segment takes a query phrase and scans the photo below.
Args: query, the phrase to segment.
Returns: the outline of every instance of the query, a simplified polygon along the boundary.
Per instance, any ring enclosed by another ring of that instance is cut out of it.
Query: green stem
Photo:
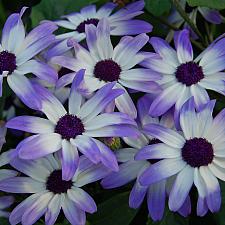
[[[191,40],[191,41],[193,44],[194,45],[198,48],[203,51],[204,50],[205,50],[204,46],[200,43],[192,39]]]
[[[171,1],[175,7],[176,9],[184,20],[188,23],[191,28],[199,37],[203,42],[204,40],[204,39],[202,35],[195,24],[193,22],[186,13],[180,4],[178,0],[171,0]]]

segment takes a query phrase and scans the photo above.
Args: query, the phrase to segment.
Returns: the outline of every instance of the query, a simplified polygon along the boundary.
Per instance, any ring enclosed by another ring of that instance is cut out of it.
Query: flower
[[[146,92],[159,92],[161,87],[155,82],[161,78],[159,74],[149,69],[143,68],[133,68],[146,58],[146,54],[145,54],[139,50],[147,43],[149,37],[145,34],[141,34],[135,37],[126,36],[122,38],[118,45],[114,49],[110,39],[110,27],[106,19],[101,19],[98,24],[97,27],[90,25],[86,27],[87,42],[89,51],[84,48],[76,42],[70,41],[70,43],[74,45],[75,53],[76,54],[75,58],[71,58],[64,56],[57,56],[52,58],[51,62],[74,71],[77,71],[83,68],[86,69],[84,80],[87,91],[87,95],[89,95],[103,86],[107,83],[116,82],[116,87],[123,89],[125,93],[116,99],[115,103],[119,111],[126,113],[136,119],[137,114],[136,109],[130,96],[123,86],[136,90]],[[64,76],[58,80],[58,86],[60,87],[72,81],[73,76]]]
[[[176,51],[160,38],[155,37],[151,38],[150,42],[155,49],[156,53],[149,54],[149,58],[140,64],[162,74],[163,78],[159,82],[162,86],[163,90],[153,102],[149,112],[152,116],[159,116],[165,113],[169,109],[175,105],[175,121],[177,126],[179,122],[179,113],[181,108],[184,103],[193,96],[194,98],[194,102],[197,108],[201,107],[202,104],[205,104],[210,100],[206,89],[212,90],[224,95],[225,93],[225,86],[224,82],[225,78],[225,73],[221,71],[225,69],[224,59],[225,61],[225,54],[224,47],[225,39],[218,40],[210,46],[193,61],[193,50],[189,38],[189,34],[188,30],[184,29],[178,35],[175,40]]]
[[[0,153],[2,148],[2,147],[6,142],[5,138],[7,130],[7,128],[5,126],[5,122],[4,121],[0,121]]]
[[[186,199],[193,185],[197,188],[198,192],[197,215],[202,216],[206,214],[209,208],[210,212],[215,212],[220,209],[221,201],[220,186],[217,178],[225,181],[225,171],[224,162],[225,152],[224,148],[225,130],[223,121],[225,120],[224,111],[221,111],[213,120],[212,113],[215,101],[211,101],[202,107],[199,111],[195,111],[194,101],[192,97],[181,109],[180,120],[181,132],[175,131],[159,125],[153,124],[149,124],[144,127],[145,132],[155,138],[159,139],[162,143],[152,145],[142,149],[136,156],[137,160],[162,158],[162,160],[156,163],[144,171],[139,178],[139,182],[143,185],[150,185],[173,176],[175,179],[169,197],[169,206],[170,210],[175,211],[180,208]]]
[[[101,164],[94,164],[85,157],[83,156],[80,157],[79,165],[75,175],[70,180],[66,181],[62,180],[62,167],[60,161],[57,156],[49,155],[49,156],[36,160],[23,160],[16,158],[11,161],[10,165],[27,176],[13,177],[0,182],[0,190],[12,193],[23,193],[32,194],[15,208],[10,215],[9,219],[10,223],[15,225],[19,223],[32,225],[43,215],[45,214],[45,225],[53,225],[56,221],[61,209],[63,210],[65,216],[71,224],[75,224],[84,225],[86,220],[85,212],[94,213],[97,209],[95,202],[89,194],[84,191],[81,187],[87,184],[97,181],[106,175],[110,171]]]
[[[130,4],[114,13],[111,12],[116,8],[117,4],[113,3],[107,3],[97,10],[95,5],[90,5],[83,8],[80,12],[76,12],[68,15],[62,16],[63,20],[54,21],[58,26],[73,30],[70,32],[59,35],[56,37],[59,41],[54,44],[52,49],[49,50],[46,54],[47,57],[50,58],[54,55],[60,55],[69,50],[72,47],[67,46],[67,42],[68,38],[74,38],[78,43],[86,38],[85,30],[87,25],[91,24],[97,26],[99,22],[102,18],[107,18],[109,22],[110,30],[110,34],[118,36],[127,35],[134,35],[142,33],[147,33],[152,31],[152,26],[148,23],[141,20],[133,19],[134,17],[139,15],[143,13],[142,9],[144,8],[145,1],[141,0]]]
[[[30,82],[24,75],[30,73],[34,74],[41,79],[46,80],[53,83],[57,81],[57,73],[53,69],[42,62],[32,59],[35,56],[41,51],[50,45],[56,39],[52,33],[58,27],[52,22],[47,22],[40,25],[35,28],[29,33],[26,36],[24,26],[21,18],[27,7],[23,7],[20,13],[15,13],[9,16],[6,22],[2,31],[2,38],[0,46],[0,96],[2,96],[2,90],[3,78],[7,76],[7,81],[10,87],[24,103],[30,107],[35,109],[39,107],[39,103],[36,97],[36,93],[34,91]]]
[[[22,116],[16,117],[7,122],[6,127],[30,132],[36,134],[25,139],[17,146],[17,150],[20,157],[24,159],[36,159],[57,151],[62,149],[62,178],[69,181],[74,174],[79,160],[78,150],[89,158],[92,162],[97,163],[102,162],[105,166],[118,171],[118,166],[115,155],[110,149],[96,138],[107,137],[135,136],[138,135],[135,121],[125,114],[120,112],[104,113],[100,114],[110,102],[123,93],[123,90],[117,89],[112,89],[115,83],[110,83],[101,88],[98,92],[85,102],[82,96],[79,92],[82,88],[84,70],[80,70],[76,75],[72,85],[69,100],[69,111],[67,112],[61,103],[49,92],[41,86],[37,86],[36,92],[43,96],[42,107],[41,111],[49,118],[45,119],[31,116]]]
[[[146,195],[147,196],[148,210],[150,215],[154,221],[162,219],[164,212],[165,203],[168,190],[169,190],[170,182],[165,179],[153,184],[149,186],[142,186],[138,180],[139,178],[145,170],[153,165],[160,159],[160,157],[156,160],[135,160],[135,156],[141,148],[146,148],[147,145],[151,146],[151,145],[159,142],[159,140],[152,137],[148,136],[143,132],[141,137],[138,139],[126,138],[126,141],[131,147],[121,149],[116,151],[117,160],[121,163],[118,168],[120,168],[118,172],[112,172],[107,176],[103,179],[101,183],[103,187],[108,189],[113,188],[119,187],[132,181],[135,181],[135,183],[130,194],[129,203],[130,208],[138,208],[142,203]],[[159,118],[153,118],[148,115],[148,110],[150,105],[152,101],[152,96],[145,95],[138,102],[139,128],[141,130],[147,124],[151,123],[163,125],[169,128],[173,128],[173,119],[171,112],[164,116],[159,120]],[[179,213],[186,217],[190,212],[190,200],[188,197],[183,206],[179,209]]]

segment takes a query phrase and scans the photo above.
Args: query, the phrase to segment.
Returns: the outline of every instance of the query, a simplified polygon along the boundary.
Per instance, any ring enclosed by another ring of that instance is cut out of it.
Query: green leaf
[[[221,10],[221,9],[225,9],[225,0],[187,0],[188,4],[193,7],[198,6],[204,6],[209,8]]]
[[[171,8],[171,4],[170,0],[145,0],[145,8],[151,13],[156,16],[161,16],[161,15],[169,13],[169,12]]]
[[[125,192],[117,195],[99,205],[98,206],[98,211],[94,214],[89,217],[88,220],[91,225],[129,225],[132,220],[135,216],[138,210],[131,209],[128,204],[129,198],[129,192]]]
[[[83,7],[87,5],[95,3],[99,1],[99,0],[51,0],[42,0],[41,3],[33,7],[31,15],[32,25],[35,26],[42,20],[52,20],[59,19],[62,15],[78,11]]]
[[[9,221],[7,220],[9,219],[4,218],[0,218],[0,224],[3,225],[10,225]]]

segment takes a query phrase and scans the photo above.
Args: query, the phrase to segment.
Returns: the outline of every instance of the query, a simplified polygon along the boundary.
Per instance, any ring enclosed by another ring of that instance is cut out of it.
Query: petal
[[[27,159],[36,159],[47,155],[54,152],[58,151],[61,147],[61,135],[54,133],[53,133],[46,135],[47,134],[42,134],[34,135],[30,137],[27,138],[23,141],[17,146],[17,151],[18,149],[19,153],[20,158]]]
[[[79,208],[84,211],[91,213],[93,213],[97,211],[97,207],[92,197],[86,192],[80,188],[74,187],[72,189],[68,190],[67,194],[68,194],[69,199],[73,201],[76,205]]]
[[[152,145],[148,145],[144,147],[136,154],[135,158],[136,160],[153,159],[171,158],[174,158],[181,157],[181,151],[177,149],[175,149],[164,144],[154,144]]]
[[[164,179],[172,176],[178,173],[184,168],[186,164],[182,159],[178,158],[175,159],[165,159],[158,162],[152,165],[142,173],[139,180],[140,184],[146,186],[155,183]]]
[[[1,169],[0,172],[0,181],[2,181],[6,179],[16,177],[18,173],[18,172],[12,170],[6,169]]]
[[[71,224],[74,224],[85,225],[86,219],[85,213],[84,211],[79,209],[73,201],[71,201],[66,195],[65,199],[62,204],[62,208],[65,215],[65,216]]]
[[[54,225],[60,212],[63,200],[64,200],[64,195],[57,194],[55,195],[54,195],[52,199],[50,201],[48,205],[47,212],[46,210],[45,217],[45,224],[48,225]]]
[[[10,87],[16,94],[24,104],[33,109],[40,109],[41,105],[40,99],[38,98],[36,93],[32,85],[28,79],[24,76],[14,74],[7,77],[7,81]]]
[[[72,139],[70,140],[72,145],[76,146],[81,153],[82,153],[94,163],[98,163],[100,160],[100,154],[99,149],[95,142],[91,138],[84,135],[79,135],[74,139]]]
[[[161,220],[163,216],[164,212],[166,195],[166,190],[165,188],[166,182],[163,180],[159,182],[151,185],[149,188],[147,197],[148,209],[149,213],[151,217],[154,221]]]
[[[114,125],[125,124],[136,125],[135,121],[126,114],[118,112],[113,112],[111,113],[104,113],[97,116],[92,120],[87,121],[89,122],[84,123],[85,127],[85,130],[94,130],[109,126]]]
[[[151,32],[153,27],[152,26],[150,23],[140,20],[121,20],[119,21],[111,23],[113,24],[111,25],[115,27],[111,32],[112,35],[122,36],[125,35],[137,35],[141,33],[147,33]]]
[[[26,43],[26,45],[24,41],[23,51],[20,51],[20,52],[17,56],[16,62],[17,60],[17,65],[19,66],[21,65],[27,61],[32,58],[46,48],[52,43],[54,42],[55,38],[55,36],[53,35],[48,35],[44,37],[31,44],[30,43]]]
[[[72,179],[78,166],[79,159],[79,155],[77,150],[75,146],[74,146],[68,141],[64,139],[62,142],[62,179],[68,181]]]
[[[185,140],[180,134],[173,130],[162,126],[157,124],[149,124],[145,126],[144,125],[144,130],[146,134],[150,135],[160,140],[164,143],[172,147],[180,149],[182,148],[185,142]]]
[[[193,168],[188,165],[177,175],[177,176],[172,188],[172,189],[169,195],[169,206],[170,210],[175,211],[179,210],[179,209],[184,203],[186,199],[193,184],[194,174],[194,168]],[[185,180],[184,178],[185,176]],[[179,195],[179,199],[178,197]]]
[[[135,160],[134,159],[135,154],[138,152],[138,149],[132,148],[122,148],[115,152],[116,157],[119,163],[120,162],[126,162],[131,160]]]
[[[55,128],[54,124],[50,121],[46,119],[41,118],[32,116],[17,116],[19,117],[15,117],[8,121],[6,125],[8,129],[9,128],[14,129],[21,130],[32,133],[53,133]]]
[[[55,124],[58,122],[59,118],[60,118],[66,114],[67,114],[67,112],[60,101],[48,90],[39,84],[38,83],[34,83],[33,86],[36,92],[37,94],[38,92],[39,97],[41,100],[41,111],[44,112],[47,117]]]
[[[131,98],[129,94],[123,86],[118,83],[117,82],[116,87],[121,89],[125,92],[122,95],[118,96],[115,100],[116,106],[120,112],[121,112],[125,113],[129,115],[133,118],[135,119],[137,116],[137,111],[132,99]]]
[[[187,29],[183,29],[178,35],[177,40],[177,46],[176,44],[177,50],[177,56],[180,63],[184,63],[189,62],[193,60],[193,51],[189,36],[189,31]]]
[[[2,31],[2,39],[1,44],[2,42],[2,47],[7,50],[15,53],[21,46],[21,45],[24,40],[25,36],[25,29],[21,18],[24,13],[26,9],[26,7],[23,7],[20,13],[15,13],[9,16],[9,17],[6,22]]]
[[[156,98],[151,105],[150,109],[149,110],[150,115],[156,117],[154,116],[159,116],[163,114],[169,110],[176,102],[180,96],[180,94],[185,87],[185,86],[179,83],[177,83],[167,88],[160,94]]]
[[[119,169],[119,168],[115,154],[114,154],[110,148],[109,148],[104,144],[96,139],[93,139],[94,143],[95,142],[98,147],[99,148],[101,161],[105,166],[113,171],[118,171]]]
[[[85,118],[86,121],[92,119],[105,109],[106,106],[110,103],[117,97],[123,93],[123,90],[117,89],[112,89],[115,84],[116,83],[109,83],[104,86],[99,90],[96,93],[96,94],[83,104],[79,113],[78,115],[79,117],[79,114],[81,119]]]
[[[222,17],[219,12],[220,11],[215,10],[205,7],[198,7],[199,12],[200,12],[205,19],[209,22],[214,24],[218,24],[222,23]]]
[[[157,53],[164,59],[168,60],[167,63],[176,68],[177,67],[178,67],[180,63],[179,62],[178,60],[176,51],[165,41],[163,39],[156,37],[152,37],[149,42],[153,47],[156,53]]]
[[[19,171],[34,179],[35,180],[45,183],[48,176],[49,176],[51,171],[49,170],[38,162],[39,161],[29,160],[22,160],[17,157],[18,158],[13,159],[10,163],[10,165]]]
[[[80,109],[82,102],[82,97],[78,90],[79,86],[84,78],[85,70],[81,70],[77,72],[72,84],[71,91],[70,89],[69,104],[69,113],[72,114],[76,115],[80,110]]]
[[[147,191],[147,187],[143,186],[140,185],[138,181],[136,181],[131,191],[129,198],[129,206],[132,208],[137,208],[141,205],[143,201]]]
[[[194,98],[195,104],[197,108],[197,109],[208,102],[210,100],[208,94],[206,90],[197,84],[198,85],[192,85],[190,88],[191,93]]]
[[[15,225],[21,222],[22,218],[23,215],[27,208],[28,210],[43,194],[43,192],[39,193],[37,193],[32,195],[27,198],[21,203],[15,207],[10,215],[9,220],[12,225]]]
[[[73,179],[74,182],[76,187],[81,187],[85,185],[99,180],[105,177],[109,174],[110,170],[105,167],[102,163],[94,164],[88,159],[84,157],[81,156],[79,166]],[[81,167],[85,166],[84,167],[84,168]]]
[[[132,125],[120,124],[121,125],[116,125],[108,126],[95,130],[86,131],[85,134],[86,136],[93,137],[132,137],[137,138],[140,133],[139,132],[137,129],[137,127]]]
[[[112,57],[113,53],[113,47],[110,38],[110,28],[108,20],[105,18],[100,20],[97,26],[96,35],[97,39],[96,44],[96,46],[98,50],[99,55],[101,59],[108,59]]]
[[[50,83],[55,84],[57,80],[58,76],[56,70],[55,70],[50,66],[40,61],[33,60],[29,60],[20,66],[16,69],[17,72],[24,75],[25,74],[32,73],[37,76],[37,77]]]
[[[101,184],[104,188],[109,189],[119,187],[123,185],[128,183],[133,180],[136,179],[140,171],[145,165],[145,163],[143,162],[133,161],[129,161],[124,163],[119,166],[119,171],[117,172],[112,172],[102,180]]]
[[[207,166],[203,166],[201,167],[200,168],[200,173],[205,183],[207,192],[206,200],[209,208],[211,212],[215,212],[219,211],[221,204],[221,200],[220,187],[219,183],[217,179],[211,172]]]
[[[47,207],[53,196],[53,193],[49,192],[46,193],[40,196],[40,198],[39,198],[25,211],[22,217],[22,224],[33,224],[46,212],[47,208]]]
[[[46,189],[45,184],[38,181],[33,180],[32,178],[26,177],[12,177],[14,178],[9,178],[6,180],[0,181],[0,190],[3,191],[10,193],[35,193],[43,191]]]
[[[13,204],[14,200],[14,197],[10,196],[1,196],[0,199],[0,209],[4,209],[8,207]]]

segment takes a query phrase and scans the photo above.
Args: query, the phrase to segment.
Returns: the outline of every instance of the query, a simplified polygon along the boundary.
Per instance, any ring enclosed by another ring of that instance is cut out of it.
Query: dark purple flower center
[[[67,68],[63,67],[58,71],[58,76],[59,78],[67,74],[74,72],[74,71],[71,70]]]
[[[185,144],[182,149],[182,156],[183,160],[187,162],[190,166],[195,167],[205,166],[211,163],[213,159],[214,155],[213,147],[211,143],[209,143],[206,139],[202,138],[192,138],[194,139],[187,140]]]
[[[159,139],[154,138],[149,141],[149,145],[157,144],[162,143]],[[148,159],[148,161],[152,164],[159,162],[161,159]]]
[[[3,71],[8,71],[9,73],[7,74],[10,74],[15,70],[17,66],[16,65],[16,56],[12,53],[10,53],[6,51],[2,51],[0,54],[0,73],[1,75]]]
[[[117,81],[119,78],[121,71],[121,69],[119,65],[111,59],[106,59],[108,60],[103,60],[96,63],[94,70],[94,74],[96,78],[100,78],[99,79],[104,81],[109,82]]]
[[[67,114],[65,115],[59,119],[55,128],[55,132],[61,135],[63,139],[65,139],[69,140],[70,138],[74,138],[78,135],[81,135],[84,131],[84,126],[82,122],[78,117],[74,115]]]
[[[70,180],[71,181],[66,181],[62,180],[62,170],[54,170],[50,175],[47,180],[46,186],[47,190],[48,190],[56,194],[66,193],[69,188],[70,190],[73,184],[74,183]]]
[[[84,33],[85,31],[85,25],[93,24],[93,25],[97,26],[99,21],[99,19],[93,18],[89,19],[88,19],[82,22],[77,26],[76,31],[80,33]]]
[[[202,79],[204,78],[204,73],[203,75],[202,67],[197,64],[194,62],[186,62],[188,63],[184,63],[179,66],[178,67],[175,75],[176,75],[177,80],[182,83],[186,85],[186,86],[190,86],[197,83]]]

